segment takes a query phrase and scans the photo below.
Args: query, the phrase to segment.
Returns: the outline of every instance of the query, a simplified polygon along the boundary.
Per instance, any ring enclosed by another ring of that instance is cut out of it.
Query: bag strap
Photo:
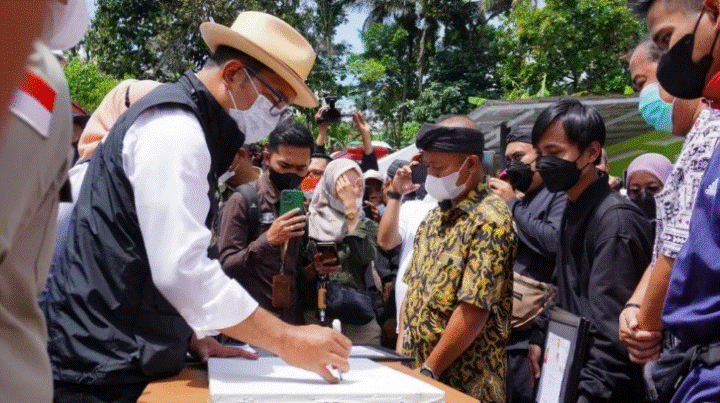
[[[248,238],[247,240],[248,244],[256,239],[257,239],[260,222],[259,215],[259,203],[257,193],[254,187],[250,184],[243,184],[236,189],[243,197],[247,214],[247,222]]]
[[[708,345],[699,346],[696,352],[697,356],[695,361],[703,364],[708,367],[712,367],[716,365],[720,364],[720,342],[716,342]]]

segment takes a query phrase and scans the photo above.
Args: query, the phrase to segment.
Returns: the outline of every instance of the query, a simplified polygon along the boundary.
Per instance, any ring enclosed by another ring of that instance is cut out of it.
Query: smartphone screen
[[[295,189],[287,189],[281,191],[280,198],[279,215],[282,215],[294,209],[299,208],[301,214],[304,214],[304,194],[301,190]]]
[[[427,176],[427,166],[423,164],[411,165],[411,179],[412,183],[417,184],[423,184]]]
[[[495,176],[498,172],[499,165],[497,160],[496,155],[494,150],[484,150],[483,153],[483,166],[485,170],[485,173],[491,176]]]

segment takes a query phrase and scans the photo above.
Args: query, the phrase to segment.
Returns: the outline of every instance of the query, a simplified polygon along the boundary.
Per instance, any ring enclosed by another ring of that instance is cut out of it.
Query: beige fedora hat
[[[200,25],[200,31],[203,39],[211,51],[215,52],[219,46],[224,45],[238,50],[256,59],[284,79],[297,93],[295,104],[307,107],[315,107],[319,104],[317,98],[305,82],[315,61],[316,54],[307,40],[290,25],[278,18],[262,12],[248,11],[239,14],[235,21],[230,28],[213,22],[205,22]]]

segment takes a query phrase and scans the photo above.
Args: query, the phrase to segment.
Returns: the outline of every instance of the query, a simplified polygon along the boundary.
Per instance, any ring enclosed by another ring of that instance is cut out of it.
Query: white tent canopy
[[[392,162],[398,159],[410,161],[413,156],[417,154],[418,150],[414,143],[411,145],[406,147],[386,156],[381,158],[378,160],[379,172],[386,175],[388,169]]]

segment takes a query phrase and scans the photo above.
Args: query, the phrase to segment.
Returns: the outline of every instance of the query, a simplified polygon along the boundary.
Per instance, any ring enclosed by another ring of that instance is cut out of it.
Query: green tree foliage
[[[207,20],[230,26],[240,11],[254,10],[267,12],[279,17],[300,31],[317,48],[315,17],[318,9],[301,0],[202,0],[98,0],[95,20],[85,40],[85,46],[89,56],[95,59],[103,70],[118,78],[130,76],[141,79],[174,80],[188,68],[199,68],[209,51],[200,37],[199,25]],[[344,13],[332,20],[337,24],[344,18]]]
[[[94,21],[85,38],[85,48],[90,58],[95,58],[98,62],[98,66],[104,71],[117,78],[128,76],[142,78],[158,79],[155,73],[157,62],[157,55],[153,53],[148,44],[157,34],[156,21],[160,14],[162,3],[157,0],[98,0]]]
[[[241,10],[259,10],[278,16],[300,31],[309,41],[319,55],[307,83],[321,96],[332,94],[351,97],[376,129],[377,136],[397,148],[409,144],[418,125],[445,114],[466,113],[490,99],[590,93],[599,94],[624,91],[629,83],[626,68],[618,58],[634,45],[642,33],[643,25],[630,14],[623,0],[545,0],[539,9],[537,0],[421,0],[98,0],[95,21],[85,41],[85,47],[96,72],[104,71],[116,78],[136,77],[163,81],[176,79],[186,69],[200,67],[208,51],[199,34],[199,24],[211,20],[229,26]],[[346,44],[336,42],[337,29],[347,18],[347,12],[352,6],[369,12],[361,34],[365,49],[361,54],[349,55]],[[335,146],[357,139],[350,121],[332,126],[329,137]],[[314,110],[298,108],[297,117],[316,130]],[[357,85],[347,85],[349,75],[356,79]]]
[[[544,8],[537,8],[529,2],[522,2],[505,22],[500,43],[501,64],[499,70],[506,96],[513,98],[541,95],[557,95],[587,93],[597,94],[622,93],[629,81],[626,68],[619,59],[641,38],[643,24],[632,16],[624,0],[547,0]]]
[[[416,97],[416,82],[412,67],[408,67],[408,52],[407,40],[410,34],[400,23],[388,24],[372,24],[364,34],[363,39],[366,51],[361,55],[355,55],[351,56],[348,69],[359,78],[359,84],[354,98],[357,106],[363,110],[368,110],[372,112],[368,117],[373,117],[381,121],[385,129],[385,139],[393,146],[399,146],[403,127],[408,111],[407,101]]]
[[[85,61],[76,57],[67,63],[64,68],[65,75],[68,82],[71,98],[84,109],[89,112],[94,111],[107,93],[119,83],[119,80],[107,74],[100,71],[97,64],[93,61]]]
[[[458,0],[439,0],[416,2],[403,1],[395,2],[381,0],[363,2],[370,10],[363,36],[366,52],[352,57],[349,68],[360,80],[355,99],[360,107],[372,111],[372,115],[384,125],[384,139],[397,148],[413,140],[406,137],[406,129],[420,123],[437,119],[440,115],[470,112],[473,106],[469,101],[470,97],[494,98],[500,94],[499,80],[495,74],[498,61],[496,29],[487,24],[488,7],[498,10],[506,9],[511,3],[502,1],[470,2]]]

